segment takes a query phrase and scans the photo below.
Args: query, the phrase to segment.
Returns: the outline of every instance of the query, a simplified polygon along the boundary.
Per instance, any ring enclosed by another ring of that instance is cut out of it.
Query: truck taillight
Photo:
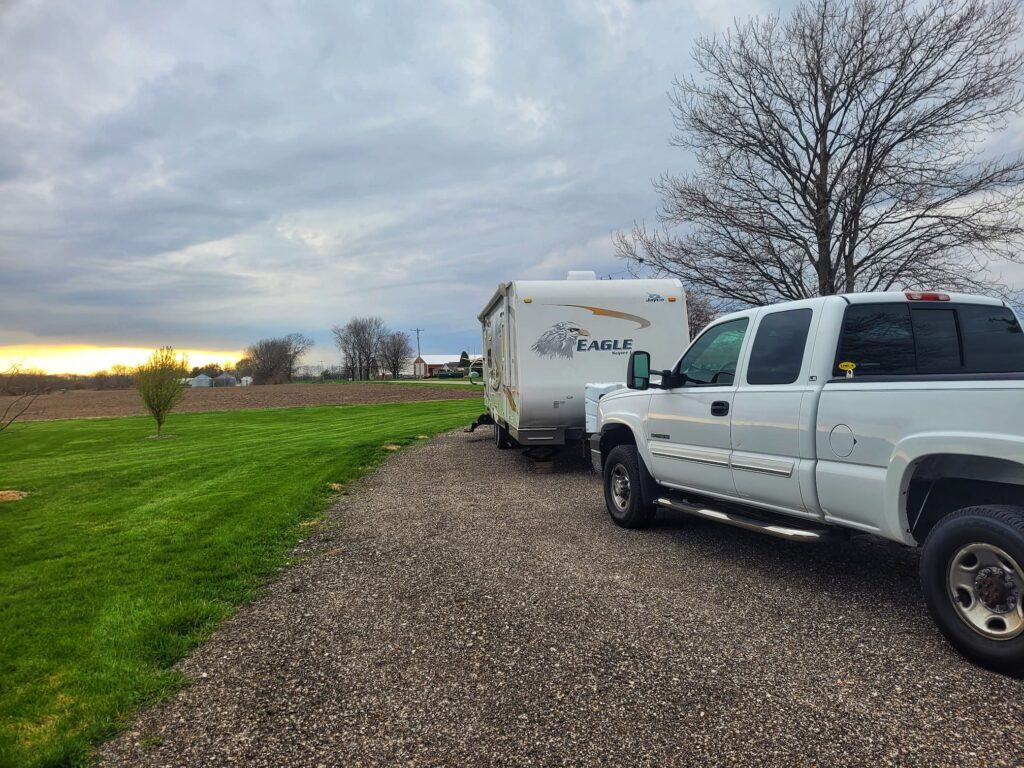
[[[911,301],[949,301],[952,299],[948,294],[935,292],[905,292],[906,298]]]

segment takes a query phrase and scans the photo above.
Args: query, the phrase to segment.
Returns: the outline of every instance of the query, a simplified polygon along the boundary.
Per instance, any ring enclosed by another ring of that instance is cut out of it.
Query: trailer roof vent
[[[588,270],[584,271],[568,271],[566,280],[597,280],[596,272]]]

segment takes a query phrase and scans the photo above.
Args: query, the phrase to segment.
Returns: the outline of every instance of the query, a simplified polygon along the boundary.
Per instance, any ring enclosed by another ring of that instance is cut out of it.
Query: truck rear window
[[[873,305],[859,304],[849,306],[846,311],[835,364],[834,376],[846,375],[838,366],[844,362],[854,363],[856,375],[916,373],[914,337],[908,307],[904,304],[881,304]]]
[[[1006,307],[985,305],[953,304],[915,306],[908,303],[856,304],[847,308],[836,356],[833,376],[846,376],[839,364],[854,363],[854,375],[886,375],[1024,372],[1024,334],[1013,312]]]
[[[1024,370],[1024,333],[1014,314],[1007,308],[979,305],[962,305],[957,309],[963,343],[966,370],[970,372],[1012,372]]]

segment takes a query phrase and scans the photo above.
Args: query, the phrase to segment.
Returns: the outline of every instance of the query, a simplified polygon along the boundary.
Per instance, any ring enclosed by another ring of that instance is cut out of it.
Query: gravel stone
[[[660,511],[654,528],[642,531],[619,530],[607,518],[599,480],[581,459],[562,453],[551,475],[537,475],[519,451],[496,451],[487,435],[459,432],[398,454],[352,489],[330,513],[331,524],[312,534],[295,552],[297,562],[179,666],[193,682],[167,702],[141,714],[127,731],[99,751],[106,766],[571,765],[585,764],[763,766],[1011,766],[1024,764],[1024,682],[981,670],[961,658],[943,641],[925,612],[917,583],[917,555],[911,550],[866,537],[838,544],[796,544]]]

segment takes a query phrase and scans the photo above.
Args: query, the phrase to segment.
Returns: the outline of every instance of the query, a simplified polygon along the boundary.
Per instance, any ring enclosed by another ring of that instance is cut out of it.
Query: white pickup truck
[[[654,361],[672,368],[652,371],[648,354],[638,350],[629,357],[628,388],[602,396],[590,449],[595,468],[602,474],[607,507],[614,522],[629,529],[646,525],[661,507],[789,539],[808,542],[861,531],[921,549],[921,583],[928,607],[941,632],[964,654],[983,665],[1012,674],[1024,674],[1024,335],[1012,310],[999,300],[965,295],[909,292],[843,295],[798,301],[729,314],[708,326],[676,360]]]

